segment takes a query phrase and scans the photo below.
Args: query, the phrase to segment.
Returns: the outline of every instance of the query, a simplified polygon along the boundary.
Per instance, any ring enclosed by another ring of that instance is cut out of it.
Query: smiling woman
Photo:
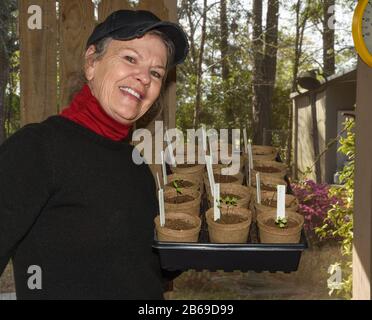
[[[155,42],[152,47],[162,51],[164,45],[166,49],[166,63],[164,64],[155,65],[152,71],[150,70],[151,76],[155,79],[161,79],[161,88],[157,98],[151,105],[151,109],[156,108],[152,113],[155,117],[161,110],[158,101],[159,97],[163,94],[165,87],[165,83],[168,73],[174,62],[173,62],[175,50],[174,44],[166,34],[156,29],[150,31],[142,38],[137,38],[131,41],[126,41],[126,46],[123,46],[123,42],[115,40],[111,37],[104,38],[94,45],[89,48],[84,58],[85,60],[84,74],[81,78],[83,84],[87,83],[86,71],[89,66],[95,65],[103,60],[110,63],[110,58],[115,59],[115,55],[122,63],[125,59],[131,66],[139,63],[138,57],[145,59],[136,49],[136,46],[141,46],[141,40],[146,39],[142,42],[142,46],[148,46],[151,42]],[[128,86],[120,86],[119,88],[126,93],[134,96],[140,101],[144,100],[143,91],[139,92]],[[121,118],[119,112],[117,120],[127,122],[126,119]],[[141,116],[149,110],[143,109]],[[115,110],[106,110],[113,113]],[[150,41],[146,40],[150,37]]]
[[[167,62],[167,50],[162,40],[158,36],[145,34],[143,37],[125,41],[112,40],[108,45],[107,52],[101,59],[97,60],[91,59],[95,52],[95,47],[91,44],[86,53],[86,66],[85,71],[89,86],[93,94],[100,103],[105,112],[111,117],[120,123],[126,125],[130,125],[140,118],[154,103],[159,96],[165,74]]]
[[[147,164],[136,165],[132,159],[133,148],[128,142],[127,137],[133,123],[143,116],[155,103],[161,93],[168,70],[185,59],[188,51],[187,37],[181,27],[174,23],[162,21],[148,11],[119,10],[113,13],[102,23],[96,27],[87,41],[84,70],[87,81],[60,115],[51,117],[40,123],[25,126],[0,146],[0,275],[12,257],[18,299],[162,299],[163,287],[158,257],[152,252],[153,220],[158,211],[155,183]],[[27,273],[31,266],[40,270],[40,284],[37,288],[29,286],[32,275]]]

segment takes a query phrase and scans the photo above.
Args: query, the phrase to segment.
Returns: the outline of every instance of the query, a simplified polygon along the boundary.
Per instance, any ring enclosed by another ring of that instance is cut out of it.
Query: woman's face
[[[159,96],[164,77],[166,72],[167,54],[167,49],[161,38],[155,35],[146,35],[141,38],[125,41],[112,40],[108,45],[106,52],[100,60],[92,60],[91,58],[95,51],[94,46],[89,47],[86,53],[87,64],[86,71],[86,76],[93,94],[100,103],[105,112],[111,117],[120,123],[128,125],[133,123],[146,113]]]

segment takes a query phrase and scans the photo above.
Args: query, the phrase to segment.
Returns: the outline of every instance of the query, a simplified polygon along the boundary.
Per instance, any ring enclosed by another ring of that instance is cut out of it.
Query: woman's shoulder
[[[24,153],[29,152],[35,152],[49,149],[52,140],[55,135],[56,129],[50,125],[50,118],[49,118],[39,123],[30,123],[25,125],[7,138],[0,146],[0,154],[8,150],[18,149],[22,149]]]
[[[4,141],[3,145],[11,144],[18,143],[16,144],[23,143],[28,143],[32,142],[37,143],[42,143],[46,141],[50,136],[53,130],[51,127],[46,124],[47,120],[39,123],[31,123],[25,125],[10,136]]]

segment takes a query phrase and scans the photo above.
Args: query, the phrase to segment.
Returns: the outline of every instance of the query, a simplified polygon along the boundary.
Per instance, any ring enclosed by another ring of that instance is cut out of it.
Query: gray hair
[[[145,34],[150,35],[154,35],[160,37],[166,47],[167,51],[167,57],[166,74],[167,74],[169,70],[171,65],[173,64],[175,49],[174,43],[169,39],[167,35],[160,31],[155,29],[156,30],[151,30]],[[109,44],[113,39],[112,37],[107,37],[102,39],[95,44],[95,48],[96,50],[94,54],[93,55],[93,60],[98,60],[102,59],[106,52]]]

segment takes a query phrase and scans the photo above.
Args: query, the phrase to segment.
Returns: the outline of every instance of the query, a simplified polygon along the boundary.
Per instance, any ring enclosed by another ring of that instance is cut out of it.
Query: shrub
[[[312,180],[305,180],[305,181],[292,185],[292,189],[299,202],[299,211],[304,217],[305,222],[304,225],[305,230],[308,236],[312,241],[317,242],[321,240],[326,240],[330,238],[334,238],[331,234],[320,238],[315,232],[317,228],[322,226],[329,210],[341,200],[337,195],[330,194],[330,186],[326,184],[318,184]]]
[[[346,155],[349,160],[340,173],[340,181],[343,186],[336,188],[332,188],[330,191],[331,196],[344,199],[341,202],[336,202],[329,211],[323,225],[315,231],[322,238],[326,238],[331,236],[340,238],[342,256],[346,257],[346,262],[337,262],[332,266],[337,266],[341,268],[342,272],[342,281],[337,288],[329,287],[331,295],[335,291],[337,294],[349,299],[351,298],[352,290],[352,259],[353,227],[354,197],[355,143],[355,134],[353,128],[355,124],[353,119],[349,119],[344,124],[347,134],[345,138],[340,139],[341,146],[338,151]]]

